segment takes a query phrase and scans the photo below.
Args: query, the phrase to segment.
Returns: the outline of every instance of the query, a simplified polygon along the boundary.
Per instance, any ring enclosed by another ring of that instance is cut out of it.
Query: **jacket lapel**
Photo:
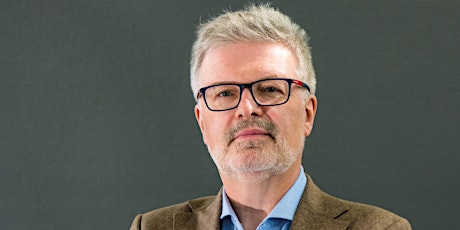
[[[339,216],[348,211],[348,207],[338,200],[320,190],[313,182],[312,178],[307,175],[307,184],[296,211],[291,228],[292,230],[319,229],[346,229],[349,224],[349,222],[337,219]]]
[[[184,212],[175,214],[174,217],[173,230],[183,230],[188,229],[193,230],[197,229],[208,230],[216,230],[220,228],[220,217],[222,202],[222,190],[220,190],[216,197],[209,197],[196,200],[188,201],[188,204],[192,212]]]

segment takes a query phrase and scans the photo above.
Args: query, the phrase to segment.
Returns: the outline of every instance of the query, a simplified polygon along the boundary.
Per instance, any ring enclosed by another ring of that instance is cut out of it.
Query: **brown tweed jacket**
[[[390,212],[377,207],[343,200],[333,197],[323,192],[314,184],[312,179],[307,175],[308,178],[306,188],[302,196],[295,214],[291,227],[292,230],[309,229],[412,229],[409,222],[405,219],[398,216]],[[145,214],[139,215],[134,219],[130,230],[149,230],[158,229],[165,230],[172,229],[176,230],[193,229],[208,229],[213,230],[220,229],[219,217],[221,212],[222,192],[221,190],[217,196],[206,197],[188,201],[183,203],[155,210]]]

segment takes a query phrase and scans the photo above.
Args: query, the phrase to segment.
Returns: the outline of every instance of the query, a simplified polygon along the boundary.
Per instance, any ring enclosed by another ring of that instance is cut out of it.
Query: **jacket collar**
[[[311,177],[307,173],[307,184],[296,211],[291,228],[292,230],[309,229],[345,229],[351,223],[338,219],[340,216],[348,211],[348,207],[337,199],[321,191],[314,183]]]
[[[192,212],[177,213],[174,217],[173,230],[198,229],[220,229],[220,217],[222,206],[222,188],[217,195],[218,196],[202,198],[194,200],[191,200],[187,202]]]
[[[349,210],[347,206],[339,200],[321,191],[313,182],[312,178],[307,173],[307,184],[296,211],[291,227],[292,230],[317,229],[346,229],[350,222],[337,219]],[[217,195],[217,196],[188,201],[190,212],[177,213],[174,217],[174,229],[220,229],[220,221],[219,217],[221,213],[222,203],[222,188]]]

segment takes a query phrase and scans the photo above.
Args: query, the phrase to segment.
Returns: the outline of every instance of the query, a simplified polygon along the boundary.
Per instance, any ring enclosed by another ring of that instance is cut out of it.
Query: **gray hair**
[[[307,83],[311,90],[311,94],[315,94],[316,84],[315,72],[312,63],[311,53],[308,44],[308,37],[305,30],[291,20],[290,18],[268,4],[252,5],[246,7],[242,10],[233,12],[227,10],[223,14],[208,21],[198,26],[197,31],[197,38],[193,46],[190,65],[190,84],[195,98],[199,89],[199,79],[198,72],[206,52],[212,48],[223,45],[240,42],[262,42],[266,41],[282,43],[291,49],[296,55],[298,60],[297,77],[301,80]]]

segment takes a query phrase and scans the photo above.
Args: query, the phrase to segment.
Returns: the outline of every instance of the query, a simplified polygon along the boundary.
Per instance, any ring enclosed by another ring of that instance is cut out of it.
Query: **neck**
[[[222,181],[225,187],[226,194],[228,197],[235,212],[245,229],[255,229],[260,223],[272,210],[281,199],[295,182],[300,172],[300,163],[292,165],[287,171],[281,174],[273,176],[261,181],[254,182],[250,180],[238,181],[234,179],[221,176]]]

